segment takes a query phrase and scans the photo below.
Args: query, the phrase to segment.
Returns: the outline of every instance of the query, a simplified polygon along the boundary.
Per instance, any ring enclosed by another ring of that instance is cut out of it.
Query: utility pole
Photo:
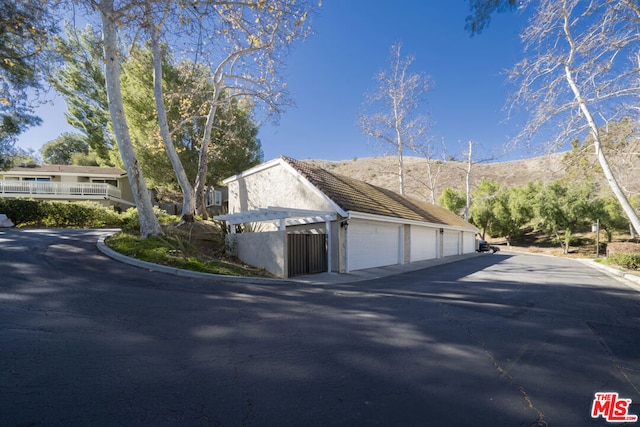
[[[600,223],[598,218],[597,220],[596,226],[597,230],[596,245],[597,245],[596,250],[596,257],[599,258],[599,254],[600,238]]]
[[[469,139],[468,160],[466,175],[466,198],[465,213],[464,217],[465,221],[469,220],[470,196],[470,178],[472,166],[472,157],[473,141]]]

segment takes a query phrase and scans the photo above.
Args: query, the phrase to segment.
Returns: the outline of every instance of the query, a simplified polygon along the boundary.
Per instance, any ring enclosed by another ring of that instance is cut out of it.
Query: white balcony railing
[[[85,198],[90,199],[101,198],[121,198],[121,193],[120,189],[109,184],[101,183],[69,183],[47,182],[19,181],[6,181],[0,180],[0,196],[17,196],[22,195],[37,198],[65,198],[70,197],[80,199]]]

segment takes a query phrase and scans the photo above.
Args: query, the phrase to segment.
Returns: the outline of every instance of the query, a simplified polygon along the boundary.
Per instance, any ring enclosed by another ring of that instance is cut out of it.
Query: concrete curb
[[[98,250],[106,256],[120,262],[136,267],[156,272],[160,272],[188,278],[204,279],[228,282],[233,282],[259,284],[280,284],[290,282],[284,279],[275,279],[254,277],[220,275],[209,273],[197,272],[161,265],[132,258],[114,251],[105,244],[105,239],[116,233],[112,233],[104,234],[99,237],[97,243]]]
[[[591,259],[577,259],[582,263],[592,267],[593,268],[603,271],[618,278],[623,279],[627,285],[635,290],[640,292],[640,277],[626,272],[617,268],[612,267],[601,264]]]
[[[105,239],[119,231],[120,230],[110,230],[99,237],[97,243],[98,250],[106,256],[123,263],[151,271],[166,273],[182,277],[240,283],[263,284],[293,284],[322,285],[344,283],[350,283],[381,278],[455,262],[477,256],[481,256],[484,254],[469,254],[416,262],[415,263],[375,268],[348,273],[323,273],[301,277],[294,279],[277,279],[253,277],[220,275],[209,273],[196,272],[152,263],[132,258],[114,251],[105,244]]]
[[[475,256],[480,256],[484,254],[470,254],[459,256],[454,256],[436,260],[430,260],[408,264],[383,267],[342,274],[336,273],[322,273],[311,276],[303,276],[297,279],[276,279],[253,277],[220,275],[216,274],[197,272],[151,263],[126,256],[111,249],[103,241],[119,230],[111,230],[98,238],[97,245],[98,250],[106,256],[123,263],[151,271],[166,273],[182,277],[240,283],[261,284],[292,284],[323,285],[335,283],[351,283],[396,275],[444,264],[460,261]],[[590,259],[575,259],[593,268],[603,271],[622,280],[631,288],[640,292],[640,277],[625,272],[596,262]],[[506,253],[510,252],[521,254],[548,256],[553,255],[529,253],[517,251],[503,251]]]

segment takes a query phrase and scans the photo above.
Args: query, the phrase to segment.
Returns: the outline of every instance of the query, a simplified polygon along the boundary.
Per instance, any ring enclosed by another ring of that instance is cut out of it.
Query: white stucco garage
[[[271,262],[265,262],[265,256],[242,259],[247,263],[265,268],[282,277],[305,273],[303,256],[325,257],[325,261],[316,258],[307,263],[336,272],[346,272],[368,268],[407,263],[475,252],[475,235],[478,230],[458,216],[440,207],[408,198],[389,190],[331,172],[308,163],[285,157],[281,157],[224,180],[229,189],[229,214],[216,217],[228,221],[232,227],[231,244],[238,256],[250,253],[269,253]],[[271,249],[244,251],[238,245],[266,244],[274,239],[253,239],[245,235],[240,239],[232,235],[239,224],[256,223],[260,232],[278,232],[277,250]],[[326,239],[308,239],[314,247],[307,247],[296,238],[295,246],[289,235],[324,234]]]

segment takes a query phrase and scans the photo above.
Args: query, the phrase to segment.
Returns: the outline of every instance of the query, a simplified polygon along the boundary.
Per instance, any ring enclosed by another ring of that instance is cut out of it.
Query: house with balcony
[[[80,201],[92,201],[121,210],[135,206],[134,198],[125,171],[114,167],[63,165],[28,165],[14,167],[8,170],[0,171],[0,198],[21,198],[71,202]]]

